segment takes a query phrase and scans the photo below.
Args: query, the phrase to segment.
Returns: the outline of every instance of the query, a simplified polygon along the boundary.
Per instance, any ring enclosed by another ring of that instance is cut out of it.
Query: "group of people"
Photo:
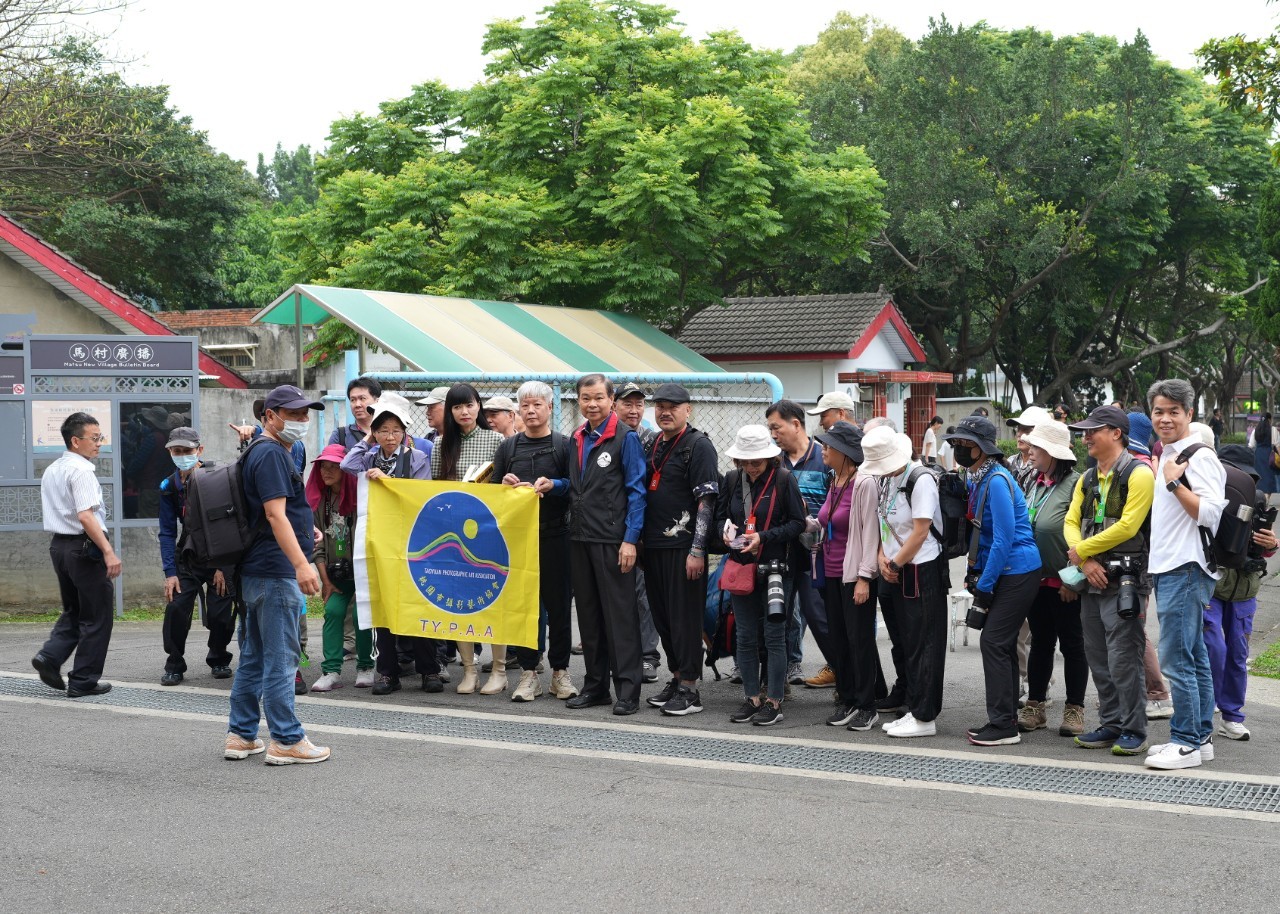
[[[1222,709],[1221,734],[1248,739],[1243,723],[1244,667],[1257,578],[1217,572],[1201,548],[1200,527],[1213,528],[1224,505],[1222,461],[1242,461],[1229,447],[1178,457],[1192,442],[1192,387],[1181,380],[1159,381],[1147,398],[1162,451],[1155,462],[1122,410],[1104,406],[1070,427],[1035,407],[1013,420],[1020,453],[1006,461],[989,418],[970,415],[944,433],[935,418],[920,451],[884,417],[857,424],[847,395],[827,393],[812,410],[784,398],[766,407],[763,423],[743,426],[725,453],[735,467],[722,477],[712,439],[692,424],[691,397],[680,384],[664,383],[651,391],[589,373],[575,386],[582,422],[570,436],[553,430],[554,391],[538,380],[485,402],[468,383],[434,389],[423,400],[430,428],[417,438],[409,400],[362,377],[347,387],[353,422],[334,431],[304,481],[297,451],[318,402],[286,384],[264,397],[256,426],[235,427],[244,440],[267,439],[241,456],[241,476],[253,537],[238,571],[241,640],[224,754],[237,760],[264,752],[270,765],[324,761],[330,750],[309,743],[297,718],[292,695],[307,689],[300,674],[306,597],[319,595],[325,606],[322,673],[309,689],[322,693],[341,687],[344,661],[355,659],[355,686],[386,696],[416,673],[425,692],[442,692],[455,656],[462,668],[456,691],[534,700],[543,694],[543,660],[551,669],[548,692],[574,710],[608,705],[617,716],[640,711],[643,683],[658,681],[663,656],[668,679],[644,701],[670,716],[700,713],[709,555],[723,555],[715,574],[733,609],[742,704],[729,720],[766,727],[779,722],[792,684],[833,689],[835,706],[826,723],[858,732],[880,725],[891,738],[933,737],[943,708],[949,578],[937,466],[952,461],[965,472],[972,537],[965,582],[981,625],[987,719],[966,732],[974,746],[1004,746],[1045,725],[1055,646],[1063,652],[1066,699],[1060,733],[1082,746],[1146,756],[1152,768],[1186,768],[1212,758],[1214,706]],[[540,588],[537,648],[491,646],[492,660],[481,668],[478,647],[354,626],[353,536],[358,476],[528,486],[539,494]],[[104,531],[101,494],[90,463],[101,437],[94,418],[78,412],[62,427],[68,453],[46,472],[42,489],[65,611],[33,664],[45,683],[75,697],[110,690],[100,679],[110,632],[110,581],[121,569]],[[203,465],[199,432],[179,426],[166,441],[175,470],[160,486],[160,542],[166,593],[164,685],[181,683],[194,604],[203,590],[211,675],[230,678],[236,583],[229,569],[191,568],[177,550],[191,472]],[[1154,588],[1160,616],[1160,662],[1172,696],[1171,741],[1151,748],[1146,729],[1152,651],[1143,633],[1147,596]],[[815,677],[799,676],[800,642],[807,626],[825,662]],[[569,673],[575,606],[585,670],[580,690]],[[1084,692],[1091,671],[1098,694],[1099,726],[1085,733]],[[890,636],[891,683],[875,643],[877,606]],[[1027,623],[1026,700],[1019,709],[1019,635]],[[1083,433],[1093,467],[1078,474],[1071,431]],[[60,669],[79,644],[68,686]],[[1275,550],[1275,536],[1260,530],[1258,548]],[[270,732],[270,747],[256,736],[263,713]],[[817,416],[822,432],[808,435],[807,416]],[[656,430],[641,422],[651,403]]]

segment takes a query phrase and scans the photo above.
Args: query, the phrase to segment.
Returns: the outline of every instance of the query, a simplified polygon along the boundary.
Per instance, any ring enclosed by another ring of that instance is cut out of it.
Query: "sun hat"
[[[1199,435],[1201,442],[1212,448],[1215,444],[1213,431],[1208,425],[1198,422],[1191,422],[1188,427],[1188,435]]]
[[[449,390],[449,386],[439,386],[432,389],[427,396],[416,401],[417,405],[422,405],[427,406],[444,403]]]
[[[746,425],[739,429],[734,442],[725,452],[726,457],[737,460],[751,460],[772,458],[781,453],[781,449],[773,440],[765,426],[759,425]]]
[[[825,447],[829,447],[849,458],[854,464],[859,465],[864,462],[865,456],[863,445],[864,436],[860,429],[844,420],[835,423],[823,433],[817,434],[813,437]]]
[[[890,426],[879,426],[866,433],[862,440],[862,448],[865,455],[861,470],[865,474],[875,476],[886,476],[900,471],[911,461],[912,447],[909,437],[898,433]]]
[[[837,391],[822,394],[815,407],[806,411],[810,415],[820,415],[828,410],[837,408],[852,412],[857,408],[853,400],[845,393]]]
[[[202,445],[199,435],[193,428],[185,426],[179,426],[170,431],[168,440],[165,446],[166,449],[174,447],[198,448]]]
[[[343,445],[336,443],[329,443],[312,462],[316,463],[324,461],[340,464],[346,454],[346,449]]]
[[[954,444],[957,440],[977,445],[987,456],[994,456],[1002,453],[996,441],[996,428],[990,420],[984,417],[971,415],[962,419],[955,427],[955,432],[943,436],[944,440]]]
[[[1027,427],[1034,427],[1044,422],[1053,420],[1053,416],[1044,408],[1037,406],[1030,406],[1025,409],[1021,415],[1006,419],[1005,426],[1012,427],[1020,426]]]
[[[1065,424],[1055,420],[1050,420],[1036,425],[1031,432],[1024,436],[1023,441],[1029,445],[1033,445],[1045,451],[1057,460],[1075,461],[1076,456],[1071,447],[1071,431]]]
[[[501,411],[516,412],[516,404],[508,396],[499,395],[490,398],[484,402],[482,409],[486,411]]]
[[[389,414],[398,418],[407,432],[413,421],[409,403],[402,395],[392,392],[384,392],[376,402],[368,407],[371,428],[379,424],[378,420],[381,416]]]

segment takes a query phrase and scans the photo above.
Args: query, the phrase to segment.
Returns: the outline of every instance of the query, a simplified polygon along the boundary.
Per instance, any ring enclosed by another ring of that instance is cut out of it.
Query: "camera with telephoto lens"
[[[344,558],[342,559],[336,559],[328,563],[326,568],[329,579],[332,583],[339,584],[348,583],[354,580],[354,569],[352,560]]]
[[[1141,564],[1132,556],[1123,556],[1118,559],[1107,562],[1106,567],[1109,580],[1118,583],[1117,612],[1120,619],[1130,619],[1136,616],[1140,609],[1140,601],[1137,589],[1138,577],[1142,570]]]
[[[1259,506],[1255,507],[1252,520],[1251,534],[1273,529],[1279,509],[1275,506],[1265,505],[1260,501]],[[1267,561],[1262,547],[1253,541],[1251,536],[1248,548],[1246,562],[1242,570],[1247,575],[1263,575],[1267,569]]]
[[[784,576],[787,572],[786,562],[776,559],[758,563],[757,574],[766,581],[766,620],[775,623],[783,621],[786,614],[785,603]]]

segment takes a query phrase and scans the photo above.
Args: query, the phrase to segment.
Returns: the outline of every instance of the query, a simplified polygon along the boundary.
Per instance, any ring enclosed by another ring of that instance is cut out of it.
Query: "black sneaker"
[[[226,665],[212,667],[211,671],[213,679],[227,679],[232,677],[232,669]]]
[[[1010,745],[1020,743],[1021,738],[1016,725],[1005,728],[998,727],[989,723],[985,727],[969,735],[969,742],[974,745],[983,746],[989,746]]]
[[[873,710],[858,710],[853,716],[847,725],[847,730],[860,732],[870,730],[873,726],[879,722],[879,716],[877,712]]]
[[[673,677],[662,690],[650,696],[646,700],[650,706],[661,708],[675,696],[679,687],[679,682],[678,678]]]
[[[302,678],[299,670],[297,670],[295,674],[294,691],[296,695],[303,695],[309,693],[309,687]]]
[[[766,701],[759,709],[752,719],[752,723],[756,726],[771,726],[783,720],[784,716],[781,711],[780,706],[776,706]]]
[[[853,706],[846,706],[842,705],[836,709],[834,713],[827,719],[826,723],[831,726],[836,727],[842,727],[848,725],[858,713],[858,709]]]
[[[184,677],[183,673],[174,671],[172,672],[165,672],[160,679],[161,685],[166,686],[175,686],[181,683]]]
[[[422,690],[427,693],[438,693],[443,692],[443,682],[438,674],[424,674],[422,677]]]
[[[907,710],[904,697],[890,693],[891,694],[875,702],[875,709],[879,712],[903,712]]]
[[[759,712],[765,703],[758,705],[748,699],[739,710],[730,716],[730,721],[734,723],[743,723],[750,722],[755,715]]]
[[[703,708],[698,691],[685,686],[679,685],[674,696],[661,707],[662,714],[681,716],[701,712]]]
[[[390,694],[401,689],[401,684],[398,678],[394,678],[383,675],[377,677],[371,691],[372,695],[378,696]]]

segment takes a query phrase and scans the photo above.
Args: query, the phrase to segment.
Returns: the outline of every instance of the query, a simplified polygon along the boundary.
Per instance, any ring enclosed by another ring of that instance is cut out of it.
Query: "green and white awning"
[[[724,370],[638,318],[613,312],[298,284],[253,317],[255,322],[317,325],[336,318],[417,371],[506,374],[612,372],[647,374],[720,372]]]

